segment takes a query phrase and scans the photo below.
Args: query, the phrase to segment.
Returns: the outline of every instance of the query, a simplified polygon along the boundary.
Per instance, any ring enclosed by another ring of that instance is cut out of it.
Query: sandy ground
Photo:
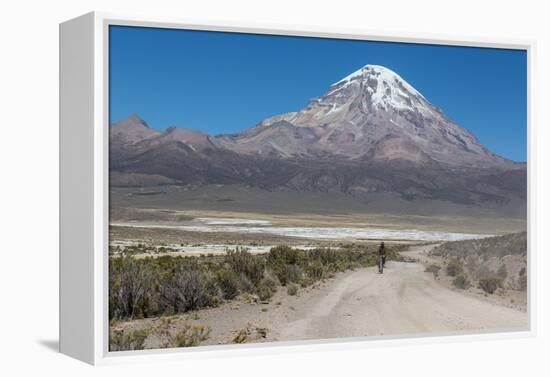
[[[396,335],[480,330],[523,329],[527,328],[527,316],[525,312],[491,303],[448,289],[423,272],[423,266],[416,263],[390,262],[381,276],[373,269],[354,272],[332,286],[324,296],[311,303],[311,308],[281,327],[279,338],[284,340],[301,339],[322,339],[326,338],[383,335]]]
[[[383,274],[379,274],[375,268],[369,268],[337,274],[334,278],[305,289],[301,289],[297,296],[289,296],[283,286],[268,304],[248,302],[242,298],[218,307],[171,318],[168,331],[176,331],[186,323],[206,325],[212,328],[211,336],[204,344],[230,344],[239,332],[246,332],[246,342],[261,342],[281,340],[327,339],[338,337],[350,337],[465,332],[488,330],[518,330],[528,328],[528,317],[526,311],[508,307],[448,288],[435,279],[432,274],[424,272],[423,264],[389,261]],[[117,327],[144,328],[158,325],[163,319],[146,319],[117,324]],[[433,245],[414,247],[409,251],[414,256],[424,255]],[[153,336],[147,340],[147,347],[159,346]]]

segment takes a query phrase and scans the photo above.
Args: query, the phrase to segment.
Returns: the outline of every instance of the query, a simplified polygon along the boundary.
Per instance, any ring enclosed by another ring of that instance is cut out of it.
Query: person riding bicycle
[[[378,250],[379,256],[380,257],[382,258],[382,266],[385,267],[386,257],[386,249],[384,243],[385,242],[381,242],[381,243]]]

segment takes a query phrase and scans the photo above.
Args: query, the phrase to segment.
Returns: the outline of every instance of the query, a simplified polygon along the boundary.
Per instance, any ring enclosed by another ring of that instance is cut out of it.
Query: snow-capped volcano
[[[351,159],[400,159],[421,162],[433,161],[454,166],[483,167],[508,166],[512,163],[492,153],[480,144],[474,135],[448,118],[411,85],[390,69],[375,65],[367,65],[330,86],[324,95],[310,100],[306,107],[298,111],[275,116],[259,123],[257,127],[246,130],[238,135],[224,136],[219,139],[227,148],[243,153],[265,156],[276,155],[287,158],[316,158],[330,156]]]
[[[382,66],[374,65],[367,65],[349,75],[331,86],[328,95],[334,94],[338,96],[347,88],[354,85],[363,86],[371,95],[373,105],[381,106],[387,109],[388,107],[398,108],[411,109],[413,104],[425,99],[419,92],[394,72],[389,69]]]
[[[302,192],[344,193],[365,200],[386,200],[393,206],[408,208],[411,200],[432,201],[437,206],[450,202],[469,205],[507,206],[523,213],[526,199],[526,165],[513,162],[496,155],[483,146],[472,133],[456,124],[416,89],[393,71],[381,66],[367,65],[329,86],[322,96],[311,99],[307,106],[297,111],[273,116],[238,134],[214,136],[198,131],[172,127],[161,133],[151,129],[136,115],[111,125],[110,153],[111,185],[145,185],[164,184],[191,185],[228,184],[272,190],[296,190]]]

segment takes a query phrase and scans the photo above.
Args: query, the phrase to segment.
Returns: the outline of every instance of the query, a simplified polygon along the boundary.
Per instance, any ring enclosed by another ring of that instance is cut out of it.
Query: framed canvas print
[[[92,364],[155,357],[187,357],[196,351],[248,353],[311,348],[417,341],[435,336],[450,340],[461,337],[522,336],[532,333],[529,234],[528,157],[530,42],[436,39],[341,30],[292,29],[226,24],[211,25],[93,13],[60,24],[61,156],[60,351]]]

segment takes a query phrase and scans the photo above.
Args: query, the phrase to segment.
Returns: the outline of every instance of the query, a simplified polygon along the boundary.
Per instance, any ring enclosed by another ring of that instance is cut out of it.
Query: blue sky
[[[525,51],[380,42],[213,32],[119,26],[110,26],[110,120],[115,121],[134,113],[139,115],[153,127],[161,130],[172,125],[202,130],[212,134],[232,133],[254,126],[257,122],[276,114],[297,110],[306,105],[309,99],[323,94],[331,84],[367,64],[383,65],[396,72],[457,123],[473,132],[485,146],[500,155],[518,161],[526,161],[526,79],[527,59]]]

